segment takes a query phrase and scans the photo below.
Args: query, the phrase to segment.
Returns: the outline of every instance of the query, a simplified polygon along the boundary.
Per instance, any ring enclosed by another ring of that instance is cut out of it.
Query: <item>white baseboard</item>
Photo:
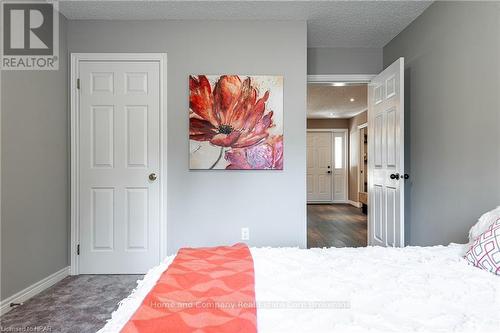
[[[331,201],[307,201],[307,204],[350,204],[359,208],[360,206],[361,208],[361,203],[356,202],[349,200],[335,200]]]
[[[32,285],[5,299],[0,302],[0,315],[3,315],[11,310],[10,303],[22,303],[60,281],[69,275],[70,267],[68,266],[33,284]]]
[[[348,203],[355,207],[360,208],[362,207],[362,203],[353,201],[351,200],[349,200]]]

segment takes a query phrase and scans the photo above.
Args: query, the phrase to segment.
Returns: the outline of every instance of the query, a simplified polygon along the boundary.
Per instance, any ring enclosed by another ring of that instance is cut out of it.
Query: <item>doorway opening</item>
[[[371,76],[361,77],[319,77],[310,76],[308,81],[307,119],[307,248],[322,247],[359,247],[367,245],[368,202],[367,198],[368,178],[368,119],[367,115],[368,101],[368,86]]]

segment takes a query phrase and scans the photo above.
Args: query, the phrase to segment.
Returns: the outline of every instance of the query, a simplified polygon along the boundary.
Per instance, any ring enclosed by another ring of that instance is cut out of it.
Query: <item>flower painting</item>
[[[190,169],[223,169],[244,170],[283,169],[283,76],[207,75],[190,75],[189,80],[189,127],[190,149]]]

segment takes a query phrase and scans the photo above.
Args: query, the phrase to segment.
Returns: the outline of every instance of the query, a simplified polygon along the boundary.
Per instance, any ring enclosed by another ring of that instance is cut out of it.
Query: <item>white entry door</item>
[[[78,108],[78,166],[79,266],[79,272],[83,274],[120,274],[143,273],[160,262],[159,237],[160,190],[159,186],[160,168],[160,63],[151,61],[79,61],[78,66],[79,83]]]
[[[369,222],[368,226],[369,236],[369,245],[400,247],[404,246],[404,130],[404,59],[400,58],[372,80],[369,86],[368,121],[369,126],[368,135],[369,158],[368,162]]]
[[[317,131],[312,130],[307,132],[307,202],[326,202],[330,203],[341,202],[346,202],[347,198],[347,184],[346,147],[347,131],[340,130],[338,131],[333,130]]]
[[[308,131],[307,136],[307,198],[308,202],[330,202],[333,200],[332,185],[332,132],[312,132]]]

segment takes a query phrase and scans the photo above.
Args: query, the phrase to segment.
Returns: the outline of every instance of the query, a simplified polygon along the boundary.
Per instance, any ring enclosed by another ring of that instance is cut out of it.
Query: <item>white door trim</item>
[[[348,130],[347,128],[331,129],[309,129],[308,127],[307,132],[331,132],[333,133],[338,132],[336,133],[343,132],[347,132]]]
[[[167,153],[167,137],[166,133],[167,125],[167,103],[166,99],[167,79],[167,53],[71,53],[70,96],[70,126],[71,148],[71,235],[70,258],[70,275],[79,275],[79,262],[77,252],[77,246],[79,243],[79,200],[78,196],[79,172],[78,164],[79,142],[78,137],[79,119],[78,115],[79,97],[77,86],[77,80],[79,76],[79,63],[83,61],[138,61],[159,62],[160,71],[159,75],[160,79],[160,166],[160,171],[161,177],[159,177],[160,187],[160,260],[167,256],[167,203],[167,165],[166,161]]]
[[[361,188],[361,180],[359,167],[363,161],[360,153],[361,147],[359,147],[358,156],[358,166],[357,177],[358,187],[357,189],[358,193],[360,192]],[[369,127],[368,126],[368,122],[366,122],[357,126],[358,136],[358,144],[360,144],[361,140],[361,129]],[[359,207],[362,207],[362,203],[358,202]],[[367,172],[366,169],[365,172]],[[359,200],[359,196],[358,199]]]
[[[328,201],[307,201],[307,203],[349,203],[348,196],[348,180],[349,176],[348,174],[349,170],[348,165],[348,159],[347,161],[348,155],[347,153],[348,149],[348,128],[344,129],[307,129],[307,132],[316,132],[339,133],[344,133],[344,146],[343,153],[344,165],[346,173],[345,180],[344,188],[345,196],[346,200],[333,200],[333,192],[334,188],[333,177],[331,177],[331,185],[330,183],[332,194],[332,199]],[[334,137],[332,136],[331,148],[332,150],[331,154],[332,158],[332,163],[333,165],[334,153]]]
[[[325,74],[321,75],[307,75],[307,83],[333,83],[337,82],[350,83],[370,83],[371,81],[376,75],[372,74]]]

